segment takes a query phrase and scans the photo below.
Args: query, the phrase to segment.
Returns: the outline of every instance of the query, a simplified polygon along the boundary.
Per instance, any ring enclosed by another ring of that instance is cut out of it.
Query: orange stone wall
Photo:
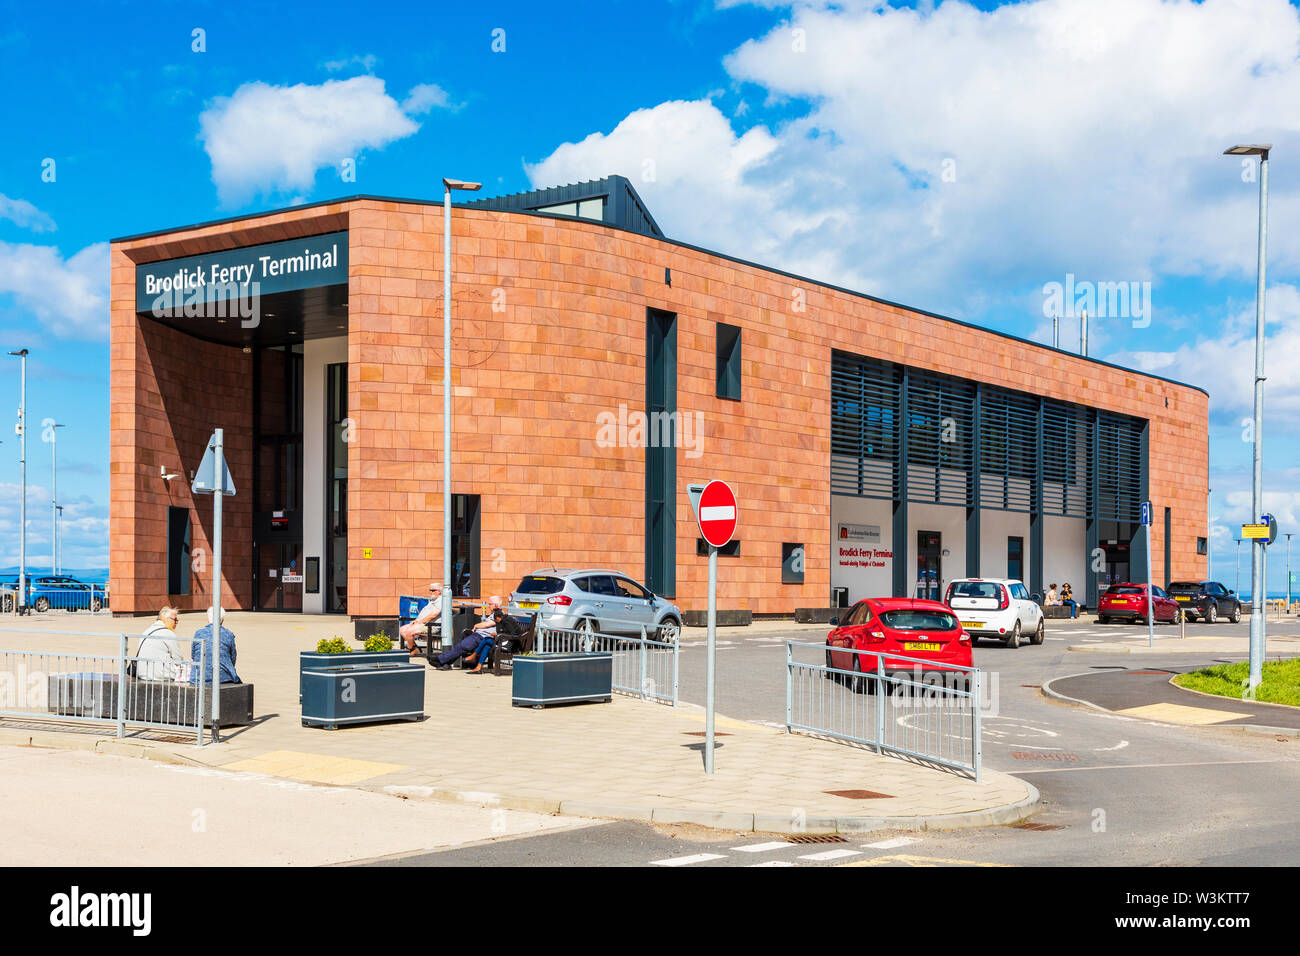
[[[702,415],[702,457],[677,449],[677,602],[689,610],[704,607],[707,561],[695,553],[697,531],[684,490],[687,483],[713,477],[729,480],[741,501],[741,557],[719,560],[719,606],[772,614],[828,603],[830,582],[830,355],[837,348],[1151,420],[1150,494],[1158,509],[1172,507],[1175,568],[1179,577],[1204,574],[1206,558],[1195,554],[1196,537],[1206,533],[1208,397],[1196,390],[656,239],[577,220],[475,209],[453,212],[453,493],[481,494],[481,592],[505,594],[523,574],[541,565],[616,567],[644,579],[644,449],[599,445],[600,413],[644,410],[645,310],[655,308],[677,313],[678,411]],[[166,239],[178,251],[156,255],[161,240],[140,240],[154,259],[342,228],[349,229],[349,393],[353,425],[349,462],[349,613],[358,616],[392,616],[396,598],[442,578],[442,218],[440,205],[359,199],[174,234]],[[144,492],[145,471],[131,465],[131,442],[114,438],[114,606],[119,576],[135,578],[134,553],[115,544],[136,516],[157,506]],[[743,401],[715,398],[714,328],[719,321],[742,327]],[[803,586],[780,584],[781,543],[804,542],[808,561]],[[130,415],[132,373],[114,367],[114,416]],[[1163,521],[1158,521],[1153,552],[1155,580],[1163,579]],[[131,282],[118,256],[130,250],[114,245],[114,285]],[[120,304],[114,293],[114,354],[117,361]],[[141,346],[123,335],[122,356]]]

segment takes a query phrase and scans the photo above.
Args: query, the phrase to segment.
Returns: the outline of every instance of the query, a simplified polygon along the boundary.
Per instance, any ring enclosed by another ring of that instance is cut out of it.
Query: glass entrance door
[[[253,490],[254,606],[261,610],[301,611],[303,604],[303,555],[302,506],[303,447],[302,436],[303,358],[300,345],[259,348],[254,365],[254,484]]]
[[[328,415],[326,491],[326,544],[327,550],[325,604],[325,612],[344,613],[347,609],[347,530],[348,444],[350,438],[348,416],[347,363],[327,365],[327,401]]]
[[[942,580],[942,554],[941,533],[932,531],[919,531],[917,537],[917,574],[914,598],[936,600],[940,599]]]

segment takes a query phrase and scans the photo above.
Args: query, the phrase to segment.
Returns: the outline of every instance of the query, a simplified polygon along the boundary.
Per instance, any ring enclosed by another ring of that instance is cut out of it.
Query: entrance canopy
[[[233,346],[274,346],[346,334],[348,310],[348,232],[342,231],[141,264],[136,267],[136,312],[206,341]]]

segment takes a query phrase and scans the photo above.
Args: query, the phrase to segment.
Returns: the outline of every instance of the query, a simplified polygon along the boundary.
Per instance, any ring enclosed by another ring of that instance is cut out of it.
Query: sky
[[[1051,308],[1062,306],[1062,347],[1078,348],[1078,313],[1055,289],[1123,288],[1130,295],[1090,312],[1089,354],[1206,388],[1211,397],[1212,573],[1233,588],[1237,528],[1249,517],[1251,448],[1243,420],[1251,416],[1259,184],[1255,164],[1221,154],[1234,143],[1271,143],[1264,429],[1265,503],[1283,530],[1300,532],[1300,236],[1291,227],[1300,211],[1300,11],[1283,0],[1040,0],[1010,4],[661,2],[418,4],[131,2],[20,4],[0,1],[0,72],[5,148],[0,150],[0,363],[0,404],[19,405],[19,361],[1,353],[27,347],[29,563],[49,563],[51,451],[44,419],[56,420],[65,568],[107,566],[109,469],[107,241],[119,236],[358,193],[437,199],[442,176],[484,181],[486,196],[619,174],[630,178],[669,237],[1042,342],[1052,341]],[[0,565],[16,556],[19,475],[17,437],[0,426]],[[1285,561],[1269,561],[1269,590],[1285,589]]]

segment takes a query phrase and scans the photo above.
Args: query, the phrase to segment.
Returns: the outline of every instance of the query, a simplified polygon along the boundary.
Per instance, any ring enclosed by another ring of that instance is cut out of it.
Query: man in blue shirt
[[[235,669],[236,653],[235,635],[228,629],[220,626],[219,633],[220,658],[219,669],[220,683],[242,683]],[[201,647],[206,655],[206,665],[203,677],[204,683],[211,683],[213,653],[212,649],[213,615],[210,606],[207,613],[208,624],[196,631],[191,647],[191,659],[197,664],[200,660]],[[191,671],[191,683],[197,684],[199,679],[199,667],[195,666]],[[220,611],[221,620],[224,621],[225,612],[223,607]]]

